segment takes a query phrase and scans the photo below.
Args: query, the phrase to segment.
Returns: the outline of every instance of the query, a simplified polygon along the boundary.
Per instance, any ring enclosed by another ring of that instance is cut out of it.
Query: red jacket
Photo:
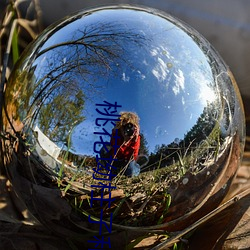
[[[112,130],[111,144],[112,148],[111,151],[113,158],[115,155],[113,146],[117,146],[118,146],[117,149],[118,153],[116,154],[116,158],[119,159],[130,160],[130,159],[133,154],[133,159],[136,160],[139,152],[140,144],[140,134],[137,138],[137,140],[134,139],[136,138],[133,138],[129,141],[127,145],[120,146],[123,144],[124,140],[123,136],[122,136],[120,131],[118,129],[118,136],[121,138],[116,138],[112,137],[115,136],[115,129]],[[116,145],[115,144],[116,142]],[[118,148],[119,147],[119,150]]]

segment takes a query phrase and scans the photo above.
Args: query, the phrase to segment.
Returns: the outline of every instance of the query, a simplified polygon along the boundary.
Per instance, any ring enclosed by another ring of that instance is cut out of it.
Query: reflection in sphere
[[[139,227],[155,229],[179,230],[213,209],[221,202],[227,191],[238,167],[244,143],[244,123],[242,103],[234,78],[226,65],[206,40],[194,30],[170,16],[151,9],[118,6],[98,8],[76,14],[47,29],[24,53],[12,74],[5,92],[5,113],[3,120],[5,134],[10,140],[5,141],[6,168],[16,189],[32,213],[52,229],[63,234],[74,233],[94,233],[99,232],[98,218],[102,215],[104,221],[112,223],[113,230],[127,230]],[[63,233],[58,229],[60,225],[64,228]]]

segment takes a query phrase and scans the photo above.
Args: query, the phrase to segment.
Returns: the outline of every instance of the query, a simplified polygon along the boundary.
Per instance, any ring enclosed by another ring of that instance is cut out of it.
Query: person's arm
[[[136,160],[138,156],[140,147],[140,134],[137,138],[136,142],[135,140],[134,151],[134,160]]]

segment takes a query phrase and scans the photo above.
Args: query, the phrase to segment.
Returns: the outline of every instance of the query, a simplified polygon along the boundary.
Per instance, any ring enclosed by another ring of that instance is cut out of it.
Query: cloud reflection
[[[184,78],[183,70],[182,72],[179,68],[177,71],[177,73],[174,73],[175,79],[174,84],[175,82],[175,84],[172,89],[175,95],[178,95],[182,89],[182,91],[183,91],[185,87],[184,85],[185,81],[185,76]]]

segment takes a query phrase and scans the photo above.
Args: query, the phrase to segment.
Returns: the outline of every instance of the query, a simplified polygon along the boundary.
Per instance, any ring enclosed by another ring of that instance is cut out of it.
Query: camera
[[[132,123],[128,123],[123,126],[123,131],[125,136],[132,136],[133,135],[135,130],[135,127]]]

